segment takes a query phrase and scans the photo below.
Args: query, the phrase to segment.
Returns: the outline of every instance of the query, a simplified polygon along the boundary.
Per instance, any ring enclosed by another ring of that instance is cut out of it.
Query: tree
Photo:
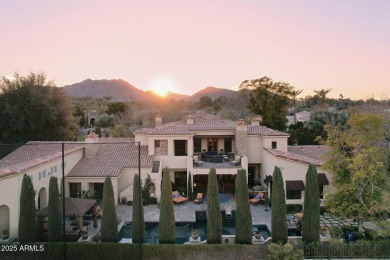
[[[142,189],[142,195],[143,205],[147,205],[149,204],[156,203],[156,199],[154,195],[152,198],[151,194],[153,193],[154,194],[156,189],[154,181],[151,178],[149,174],[148,174],[145,180],[144,185]]]
[[[18,238],[20,243],[32,242],[36,242],[38,239],[38,228],[36,215],[35,200],[34,201],[35,194],[33,184],[30,177],[26,173],[23,177],[22,184],[20,200],[19,224],[18,231]]]
[[[122,102],[111,102],[113,103],[109,103],[108,106],[107,114],[110,115],[117,115],[119,116],[125,112],[128,107],[128,103]]]
[[[236,214],[236,229],[235,244],[252,244],[252,219],[247,189],[247,175],[245,169],[241,169],[237,171],[237,176],[235,186],[236,203],[237,207]]]
[[[332,89],[328,89],[314,90],[314,91],[319,97],[321,101],[322,106],[325,106],[326,99],[326,95],[333,89],[331,88]]]
[[[263,78],[251,80],[246,80],[240,84],[240,89],[248,89],[253,90],[250,92],[248,108],[256,114],[262,115],[263,119],[262,123],[266,126],[275,129],[283,131],[286,129],[287,120],[286,116],[289,104],[289,97],[293,89],[294,88],[287,83],[279,82],[273,82],[273,80],[267,77],[263,77]]]
[[[306,176],[306,182],[304,204],[304,213],[302,221],[302,241],[308,243],[315,242],[319,242],[320,224],[320,196],[317,170],[316,165],[310,164]]]
[[[390,204],[383,203],[390,195],[390,178],[387,172],[387,166],[389,153],[389,149],[383,146],[386,142],[385,120],[383,114],[357,114],[350,117],[347,125],[344,129],[338,126],[326,127],[328,138],[322,143],[330,147],[324,166],[332,175],[332,183],[336,190],[327,196],[326,206],[329,211],[337,216],[353,218],[357,220],[359,224],[359,230],[362,231],[362,225],[365,219],[369,217],[387,216],[390,211]]]
[[[103,214],[101,220],[101,242],[117,242],[118,225],[117,224],[117,216],[115,206],[115,202],[113,188],[110,176],[106,176],[103,189]]]
[[[272,208],[272,218],[271,222],[272,232],[272,241],[276,243],[280,243],[284,244],[287,242],[288,234],[288,230],[286,218],[286,209],[285,192],[283,178],[280,168],[275,166],[273,173],[272,182],[273,186],[271,202]]]
[[[215,168],[211,168],[209,172],[208,180],[207,193],[208,198],[207,207],[207,244],[222,244],[222,218],[220,208],[218,192],[218,182]]]
[[[110,115],[106,114],[102,114],[98,119],[96,123],[97,126],[102,127],[110,127],[114,126],[114,124],[116,120],[115,116],[111,114]]]
[[[290,94],[290,95],[292,99],[293,107],[295,113],[296,108],[295,110],[296,106],[296,101],[297,97],[301,94],[303,90],[292,90]]]
[[[63,241],[62,231],[62,227],[61,214],[59,208],[59,195],[58,182],[57,177],[53,176],[50,177],[49,188],[49,194],[48,211],[49,209],[48,216],[48,241],[51,242],[58,242]]]
[[[198,106],[199,109],[203,109],[207,107],[211,107],[213,104],[212,98],[208,96],[203,96],[199,99]]]
[[[80,106],[76,105],[74,105],[73,114],[74,117],[76,122],[78,123],[79,127],[82,127],[86,125],[85,114],[83,110],[82,110]]]
[[[175,244],[175,221],[173,204],[172,193],[172,189],[170,177],[169,168],[165,167],[163,171],[162,189],[161,200],[160,214],[159,223],[160,223],[159,228],[159,236],[160,244]]]
[[[132,235],[133,243],[144,243],[145,237],[145,231],[144,214],[143,205],[142,194],[140,194],[140,187],[141,185],[139,179],[139,175],[135,173],[134,177],[133,186],[133,212],[132,216],[133,220],[132,225]]]
[[[128,137],[130,135],[129,131],[124,125],[120,124],[117,125],[116,124],[114,128],[110,130],[110,136],[115,137]]]
[[[189,172],[188,175],[187,191],[187,196],[189,200],[193,200],[193,192],[192,187],[193,189],[192,181],[191,172]]]
[[[0,143],[24,143],[32,140],[63,141],[74,140],[78,127],[72,112],[73,108],[70,100],[62,88],[57,88],[54,82],[46,80],[46,76],[42,73],[31,73],[25,77],[21,76],[16,72],[12,81],[4,76],[0,78]]]

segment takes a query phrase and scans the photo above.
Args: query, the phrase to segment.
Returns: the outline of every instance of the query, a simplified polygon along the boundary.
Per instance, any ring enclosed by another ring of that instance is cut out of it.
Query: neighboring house
[[[169,167],[171,179],[175,189],[187,188],[188,174],[192,175],[193,189],[206,191],[208,174],[211,167],[216,169],[221,190],[234,192],[235,177],[238,169],[243,168],[248,172],[248,183],[258,182],[265,189],[264,179],[268,175],[272,175],[275,166],[281,167],[285,183],[287,204],[303,204],[305,177],[309,162],[318,165],[321,188],[326,193],[329,189],[329,177],[321,168],[322,162],[320,157],[327,151],[324,146],[287,146],[288,134],[259,125],[262,117],[256,115],[248,126],[242,119],[237,122],[202,113],[197,113],[180,121],[163,124],[160,116],[155,117],[155,128],[145,128],[135,131],[134,139],[126,138],[100,138],[93,133],[86,137],[86,142],[64,143],[65,197],[77,197],[86,190],[98,197],[102,197],[104,178],[111,175],[116,203],[122,198],[132,200],[133,179],[138,170],[138,149],[140,149],[140,165],[142,180],[149,174],[156,185],[155,195],[159,199],[161,191],[162,172],[165,167]],[[41,209],[47,206],[49,177],[53,175],[58,177],[60,183],[62,179],[62,144],[58,142],[29,142],[4,158],[0,160],[0,230],[9,229],[12,236],[17,236],[17,228],[19,216],[19,204],[21,184],[23,174],[31,175],[36,193],[36,206]],[[197,162],[193,156],[199,157]]]
[[[310,120],[311,112],[307,111],[300,111],[302,112],[297,112],[295,115],[295,123],[298,122],[305,122]]]

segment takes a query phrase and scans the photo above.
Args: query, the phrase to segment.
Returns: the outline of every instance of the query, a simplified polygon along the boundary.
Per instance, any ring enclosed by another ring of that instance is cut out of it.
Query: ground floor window
[[[175,186],[186,186],[187,184],[187,172],[175,172]]]
[[[300,190],[287,190],[287,199],[301,199],[301,195],[302,191]]]
[[[69,183],[70,191],[70,197],[75,198],[79,197],[81,194],[81,183]]]

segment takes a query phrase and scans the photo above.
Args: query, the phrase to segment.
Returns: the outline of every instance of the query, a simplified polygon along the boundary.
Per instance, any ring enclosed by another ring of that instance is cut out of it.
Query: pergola
[[[97,220],[95,212],[96,212],[96,204],[97,206],[96,200],[92,199],[70,198],[65,198],[65,215],[63,212],[63,200],[59,198],[59,211],[62,216],[76,217],[77,225],[81,231],[83,227],[83,215],[93,207],[93,227],[96,228],[97,226]],[[47,207],[37,213],[39,224],[39,226],[43,228],[43,218],[48,216],[48,211],[49,211],[48,207]]]

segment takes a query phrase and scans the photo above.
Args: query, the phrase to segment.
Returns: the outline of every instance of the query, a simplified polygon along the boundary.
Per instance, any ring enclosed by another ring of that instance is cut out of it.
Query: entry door
[[[209,138],[208,141],[208,151],[217,151],[217,139],[215,138]]]
[[[94,183],[94,189],[97,196],[97,198],[98,198],[102,199],[103,197],[103,189],[104,183]]]

